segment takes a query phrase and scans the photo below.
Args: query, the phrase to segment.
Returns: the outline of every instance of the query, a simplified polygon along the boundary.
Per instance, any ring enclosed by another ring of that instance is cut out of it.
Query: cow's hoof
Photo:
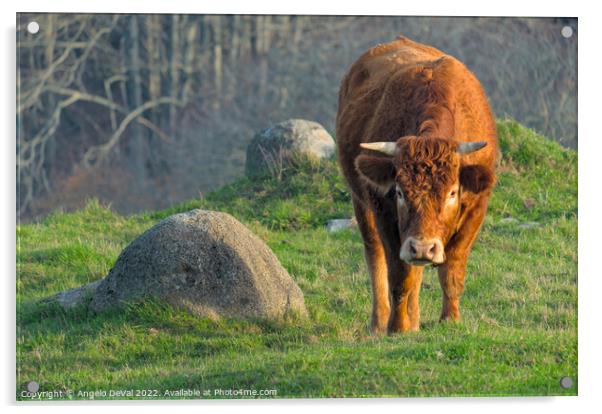
[[[390,329],[389,331],[389,335],[404,334],[420,331],[418,327],[409,327],[411,328],[402,329],[396,328],[398,329]]]
[[[460,318],[459,315],[442,315],[439,320],[440,323],[452,323],[459,322]]]
[[[388,334],[388,330],[386,324],[385,326],[371,325],[370,330],[371,334],[375,336],[384,336]]]

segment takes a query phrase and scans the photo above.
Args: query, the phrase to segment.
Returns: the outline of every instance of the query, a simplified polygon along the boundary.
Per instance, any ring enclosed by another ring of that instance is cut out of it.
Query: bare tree
[[[77,207],[89,196],[101,197],[123,212],[162,207],[212,189],[231,181],[244,172],[245,148],[256,131],[288,118],[311,118],[333,131],[339,82],[351,62],[368,47],[394,38],[398,33],[435,46],[461,59],[482,80],[498,117],[511,116],[569,146],[576,147],[576,20],[509,18],[475,18],[291,16],[146,15],[20,14],[18,32],[17,123],[18,214],[22,217],[32,217],[58,207]],[[30,20],[39,21],[41,29],[37,35],[28,34],[24,28]],[[568,39],[559,34],[565,24],[573,26],[573,37]]]

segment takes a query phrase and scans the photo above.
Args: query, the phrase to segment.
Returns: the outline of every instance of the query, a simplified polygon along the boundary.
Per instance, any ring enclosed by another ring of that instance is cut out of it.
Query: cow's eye
[[[404,203],[404,195],[402,190],[398,187],[396,187],[396,195],[399,203],[402,204]]]
[[[450,198],[455,198],[456,196],[456,190],[452,190],[449,195]]]

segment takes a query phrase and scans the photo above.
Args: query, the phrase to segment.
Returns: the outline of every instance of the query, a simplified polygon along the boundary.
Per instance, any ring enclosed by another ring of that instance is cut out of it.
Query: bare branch
[[[180,102],[172,97],[164,97],[147,102],[129,113],[122,121],[117,129],[107,142],[103,144],[89,148],[86,152],[82,160],[82,164],[87,168],[95,164],[101,163],[111,150],[117,143],[125,130],[130,123],[144,112],[156,106],[163,104],[170,104],[178,106],[182,105]]]

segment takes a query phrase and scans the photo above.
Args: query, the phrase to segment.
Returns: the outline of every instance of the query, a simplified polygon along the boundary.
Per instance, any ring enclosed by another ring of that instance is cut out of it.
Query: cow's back
[[[424,104],[419,97],[434,93],[423,89],[427,82],[432,82],[429,87],[436,92],[438,106],[449,109],[440,110],[444,124],[446,115],[452,124],[443,138],[451,138],[461,142],[474,141],[487,141],[489,145],[484,149],[464,159],[465,164],[485,164],[493,168],[497,152],[497,144],[494,120],[484,92],[477,78],[458,60],[432,47],[414,42],[404,37],[399,37],[392,42],[376,46],[368,50],[353,64],[341,83],[336,131],[339,161],[344,174],[355,194],[360,191],[359,181],[353,163],[360,151],[359,144],[363,142],[394,141],[404,135],[418,135],[411,117],[425,105],[426,110],[432,110],[433,103]]]

